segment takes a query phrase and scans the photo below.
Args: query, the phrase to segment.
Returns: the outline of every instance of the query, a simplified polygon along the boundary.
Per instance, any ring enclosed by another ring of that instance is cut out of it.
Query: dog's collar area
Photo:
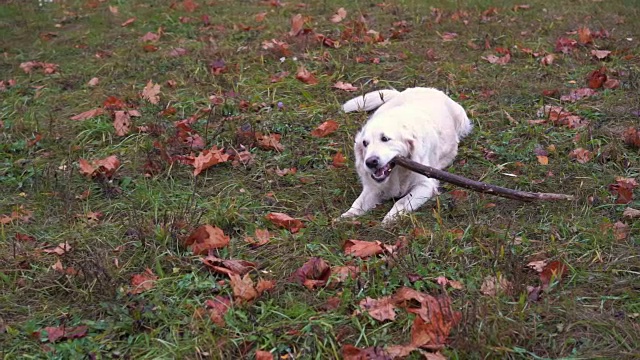
[[[395,166],[395,162],[390,162],[385,165],[376,169],[371,175],[372,179],[378,182],[382,182],[388,178],[391,173],[391,172]]]

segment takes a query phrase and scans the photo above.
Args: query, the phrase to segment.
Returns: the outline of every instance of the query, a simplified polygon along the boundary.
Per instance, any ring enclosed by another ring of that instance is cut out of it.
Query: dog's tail
[[[449,98],[448,101],[452,102],[452,114],[454,119],[456,131],[460,140],[467,135],[472,131],[473,126],[464,109],[461,105]]]
[[[352,99],[346,102],[342,107],[345,112],[364,111],[370,111],[376,109],[395,96],[401,92],[394,90],[378,90]]]

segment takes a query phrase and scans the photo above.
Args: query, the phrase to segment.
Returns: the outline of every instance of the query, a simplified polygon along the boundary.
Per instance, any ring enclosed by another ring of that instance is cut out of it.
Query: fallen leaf
[[[118,7],[116,6],[109,5],[108,7],[111,13],[115,15],[119,14],[118,13]]]
[[[485,60],[492,64],[505,65],[510,61],[511,57],[511,56],[508,52],[505,56],[501,57],[499,57],[495,55],[489,55],[481,58]]]
[[[297,233],[300,229],[305,227],[303,223],[299,220],[295,219],[284,213],[273,212],[266,215],[266,219],[276,225],[286,229],[292,233]]]
[[[209,225],[202,225],[194,230],[186,239],[184,243],[187,248],[192,251],[193,254],[198,255],[205,255],[209,253],[209,250],[222,248],[228,245],[230,240],[229,236],[225,235],[222,229]]]
[[[245,274],[241,279],[240,275],[234,274],[230,274],[230,283],[233,291],[234,297],[237,300],[243,301],[247,302],[253,300],[258,297],[258,293],[255,288],[252,280],[249,274]]]
[[[120,27],[125,27],[133,23],[136,19],[137,18],[133,17],[128,19],[120,25],[122,26]]]
[[[192,174],[195,176],[199,175],[203,171],[217,164],[227,162],[231,156],[224,152],[224,149],[219,149],[214,145],[210,150],[206,150],[202,151],[199,155],[193,158],[194,173]]]
[[[111,178],[119,167],[120,162],[116,155],[112,155],[107,158],[96,160],[89,162],[87,160],[80,158],[78,162],[80,169],[80,173],[89,177],[94,177],[99,175],[103,176],[107,178]]]
[[[620,81],[616,79],[608,78],[603,84],[603,88],[608,89],[615,89],[619,87],[620,85]]]
[[[613,193],[618,195],[616,200],[616,204],[626,204],[630,203],[633,199],[633,191],[638,185],[637,181],[632,178],[616,177],[616,182],[609,185],[609,190]]]
[[[336,168],[341,168],[346,166],[347,159],[346,158],[339,150],[334,156],[332,161],[332,165]]]
[[[275,286],[275,281],[271,280],[259,279],[257,284],[255,288],[259,295],[266,291],[272,290]]]
[[[331,276],[332,282],[342,283],[350,279],[355,279],[360,271],[359,267],[353,266],[335,266],[331,268]]]
[[[640,210],[635,209],[630,207],[627,207],[623,212],[623,217],[629,219],[631,219],[640,218]]]
[[[124,102],[118,98],[114,96],[109,96],[103,103],[104,110],[108,111],[112,111],[123,110],[126,106]]]
[[[575,159],[577,162],[582,164],[586,163],[592,159],[593,157],[593,153],[585,149],[581,148],[577,148],[572,151],[569,155],[571,159]]]
[[[603,67],[602,68],[595,70],[591,72],[587,79],[587,83],[589,88],[593,89],[597,89],[602,87],[605,82],[607,81],[606,69],[607,68]]]
[[[79,114],[71,117],[70,119],[73,120],[78,121],[90,119],[97,116],[104,114],[104,109],[100,108],[94,108],[96,109],[89,110]]]
[[[270,234],[268,230],[264,229],[256,229],[255,232],[255,237],[245,237],[244,241],[250,244],[250,245],[257,246],[261,246],[269,242],[270,238]]]
[[[304,286],[311,290],[320,287],[325,286],[331,274],[331,270],[329,264],[321,258],[317,257],[312,257],[293,273],[290,278],[291,281]]]
[[[586,27],[583,26],[578,29],[578,40],[580,44],[584,45],[589,44],[593,42],[593,38],[590,29]]]
[[[61,256],[71,251],[73,249],[72,248],[68,242],[64,242],[57,245],[55,248],[51,249],[44,249],[43,251],[46,253],[51,254],[55,254],[59,256]]]
[[[193,12],[200,6],[193,0],[184,0],[182,4],[184,10],[188,12]]]
[[[552,261],[545,266],[542,271],[539,275],[542,285],[542,289],[545,290],[549,286],[552,279],[559,281],[565,276],[568,275],[568,268],[563,262],[559,261]]]
[[[155,286],[155,283],[158,278],[151,270],[152,269],[147,268],[144,273],[136,274],[132,275],[131,280],[132,289],[131,287],[128,292],[130,294],[139,294],[143,292],[147,291],[151,289]]]
[[[279,82],[281,81],[289,75],[289,72],[285,71],[277,73],[275,75],[271,76],[270,80],[272,84],[273,83]]]
[[[311,132],[312,137],[324,137],[334,132],[338,129],[339,125],[336,121],[332,120],[328,120],[323,123]]]
[[[225,61],[221,59],[217,60],[216,60],[209,63],[210,71],[211,69],[212,74],[217,75],[223,74],[223,73],[227,72],[227,69]]]
[[[441,276],[436,278],[436,282],[443,287],[447,286],[447,285],[453,288],[454,289],[460,290],[464,289],[464,285],[461,282],[453,280],[450,280],[443,276]]]
[[[154,42],[159,40],[160,36],[160,35],[157,34],[152,32],[148,32],[140,38],[141,41],[146,42]]]
[[[493,276],[489,276],[485,277],[480,290],[485,295],[491,296],[495,296],[500,293],[510,294],[513,290],[513,286],[511,282],[507,280],[504,276],[499,275],[498,277]]]
[[[446,32],[440,35],[440,36],[442,40],[446,42],[455,40],[458,36],[458,34],[453,32]]]
[[[613,232],[615,239],[619,241],[626,240],[628,237],[630,233],[631,228],[630,230],[629,225],[628,225],[620,221],[617,221],[617,222],[613,224]]]
[[[179,48],[174,48],[170,51],[169,51],[168,55],[172,57],[177,57],[186,55],[188,52],[186,49],[178,47]]]
[[[602,60],[608,57],[611,53],[611,51],[605,50],[591,50],[591,55],[595,57],[600,60]]]
[[[362,349],[356,347],[352,345],[347,344],[342,347],[341,351],[342,359],[345,360],[388,360],[392,359],[384,348],[378,346],[370,347]]]
[[[312,85],[317,84],[318,82],[314,75],[310,72],[302,65],[300,65],[296,74],[296,79],[297,79],[307,84]]]
[[[297,170],[296,168],[290,168],[282,169],[276,168],[275,172],[277,176],[283,177],[290,174],[296,174]]]
[[[565,37],[561,37],[556,40],[555,49],[556,52],[561,52],[566,54],[572,52],[577,46],[577,41]]]
[[[624,140],[626,144],[631,146],[640,148],[640,128],[636,128],[632,126],[625,129],[624,134]]]
[[[569,95],[564,95],[560,97],[561,102],[562,101],[575,102],[584,98],[590,97],[596,94],[596,91],[590,88],[582,88],[580,89],[572,90]]]
[[[346,255],[350,255],[361,258],[365,258],[377,255],[383,252],[383,249],[380,241],[370,242],[372,241],[364,241],[351,239],[344,242],[343,249]]]
[[[257,142],[257,146],[262,149],[267,150],[275,150],[279,152],[284,151],[284,146],[280,142],[281,138],[281,134],[266,134],[256,133],[255,136]]]
[[[95,77],[94,77],[87,83],[88,85],[93,87],[98,85],[99,83],[99,78]]]
[[[205,303],[205,307],[209,314],[211,321],[215,324],[220,327],[224,327],[225,323],[224,316],[231,306],[231,299],[226,296],[219,295],[214,298],[206,300]]]
[[[356,87],[349,83],[345,83],[341,81],[337,81],[332,87],[338,89],[351,92],[356,91],[360,90],[358,89],[360,88]]]
[[[159,102],[160,85],[158,84],[154,84],[152,80],[149,80],[149,81],[145,87],[142,92],[142,97],[146,100],[153,104],[158,104]]]
[[[71,339],[75,339],[85,337],[88,331],[88,327],[83,325],[82,326],[72,327],[63,326],[55,327],[46,327],[44,329],[47,333],[47,339],[50,343],[54,343],[60,340]]]
[[[355,312],[358,313],[366,312],[374,319],[380,321],[384,321],[388,320],[392,321],[395,320],[396,313],[395,312],[395,306],[391,296],[387,296],[379,299],[374,299],[367,297],[359,302],[359,307],[360,309]]]
[[[273,360],[274,358],[274,357],[269,351],[257,350],[255,356],[255,360]]]
[[[334,23],[338,23],[345,19],[347,15],[347,11],[343,8],[341,6],[331,18],[330,21]]]
[[[127,135],[130,131],[131,127],[131,119],[129,113],[125,111],[114,111],[114,120],[113,124],[115,131],[116,136],[123,136]]]
[[[539,164],[544,165],[548,165],[549,161],[547,156],[542,155],[538,155],[537,157]]]
[[[552,65],[555,59],[555,55],[551,54],[548,54],[546,55],[540,59],[540,63],[545,66]]]
[[[201,259],[205,266],[214,271],[223,274],[230,276],[233,274],[239,275],[243,275],[256,268],[256,264],[252,262],[244,260],[226,259],[221,259],[216,257],[212,255],[210,255]]]
[[[260,12],[254,16],[254,18],[256,22],[260,22],[264,21],[265,18],[268,13],[266,12]]]
[[[536,261],[532,261],[527,264],[527,268],[528,267],[532,269],[539,273],[541,273],[544,269],[547,264],[547,261],[543,260],[540,260]]]
[[[289,31],[289,35],[293,37],[294,36],[296,36],[302,32],[304,23],[304,19],[302,15],[300,14],[295,14],[291,19],[291,30]]]

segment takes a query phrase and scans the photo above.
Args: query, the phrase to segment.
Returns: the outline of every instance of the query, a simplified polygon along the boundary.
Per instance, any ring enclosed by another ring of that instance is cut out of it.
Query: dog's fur
[[[382,90],[369,93],[347,101],[342,107],[345,112],[376,110],[356,136],[354,148],[357,171],[363,186],[362,192],[348,211],[342,214],[342,218],[362,215],[386,199],[398,199],[383,220],[384,225],[390,224],[398,215],[416,210],[437,193],[438,181],[413,172],[400,166],[396,167],[392,160],[397,155],[401,155],[419,163],[439,169],[443,169],[452,163],[457,153],[459,140],[471,131],[472,126],[463,107],[437,89],[416,87],[407,89],[401,92],[394,90]]]

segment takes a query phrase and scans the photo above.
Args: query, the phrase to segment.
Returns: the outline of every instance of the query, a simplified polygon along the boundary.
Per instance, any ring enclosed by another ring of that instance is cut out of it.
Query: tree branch
[[[441,170],[426,166],[401,156],[396,156],[393,161],[397,164],[410,170],[428,177],[436,179],[478,192],[485,193],[506,198],[528,202],[539,200],[573,200],[574,196],[565,194],[545,193],[538,193],[515,190],[497,186],[473,180]]]

